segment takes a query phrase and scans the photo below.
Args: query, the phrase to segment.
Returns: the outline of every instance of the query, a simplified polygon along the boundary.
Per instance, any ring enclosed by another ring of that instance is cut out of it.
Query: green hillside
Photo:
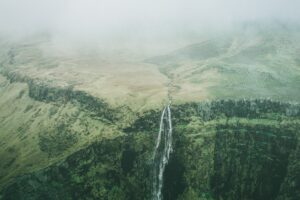
[[[300,97],[300,66],[298,57],[300,49],[299,37],[296,30],[285,30],[277,27],[270,30],[266,29],[258,30],[247,29],[242,32],[221,36],[198,44],[194,44],[175,51],[169,54],[147,59],[145,61],[160,66],[161,71],[172,79],[173,84],[173,96],[175,100],[182,101],[182,95],[189,99],[194,99],[201,98],[203,94],[207,99],[240,98],[268,98],[289,101],[299,101]]]
[[[0,38],[0,200],[17,199],[80,199],[129,200],[152,199],[154,172],[154,151],[163,151],[161,146],[155,149],[159,130],[163,130],[162,134],[173,134],[173,149],[163,175],[162,193],[165,200],[193,200],[258,199],[295,200],[300,198],[300,131],[300,29],[289,25],[263,25],[251,24],[237,29],[216,34],[192,44],[188,42],[180,48],[153,57],[154,52],[141,56],[123,57],[114,51],[108,54],[88,48],[76,49],[62,48],[47,35],[30,37],[17,40]],[[170,129],[164,128],[165,119],[162,110],[169,102],[171,115],[167,115],[174,126]],[[166,141],[168,137],[164,137],[160,144]],[[129,48],[128,55],[134,53]]]

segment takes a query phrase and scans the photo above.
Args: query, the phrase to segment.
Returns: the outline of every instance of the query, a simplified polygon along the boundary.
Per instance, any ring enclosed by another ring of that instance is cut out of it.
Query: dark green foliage
[[[133,146],[128,146],[128,139],[121,137],[113,140],[107,140],[93,144],[87,148],[79,151],[69,157],[61,164],[55,165],[41,171],[27,175],[23,177],[8,188],[4,194],[4,199],[105,199],[109,200],[112,199],[142,199],[150,194],[150,186],[148,182],[150,178],[148,162],[146,161],[147,157],[143,156],[144,149],[134,149]],[[127,156],[125,152],[128,152],[128,148],[131,148],[132,153],[137,154],[137,157],[133,157],[130,164],[131,170],[127,168],[122,164],[123,156]]]
[[[286,177],[280,189],[279,194],[277,199],[280,200],[296,200],[300,199],[300,154],[299,135],[298,138],[297,143],[298,141],[297,149],[293,152],[291,154],[289,160],[289,165],[288,165]]]
[[[121,165],[122,169],[125,174],[131,173],[134,166],[134,161],[135,161],[137,156],[135,151],[128,146],[127,146],[125,150],[124,150],[122,154]]]
[[[60,123],[53,129],[39,134],[39,145],[41,150],[45,152],[50,156],[54,156],[64,152],[66,150],[72,146],[76,143],[78,139],[77,140],[76,134],[72,133],[66,124],[62,123]]]
[[[246,126],[237,123],[233,125],[223,125],[217,126],[217,131],[214,155],[214,173],[212,177],[212,188],[217,199],[255,199],[259,200],[270,199],[275,199],[278,195],[280,187],[286,176],[289,159],[289,155],[295,150],[297,142],[295,135],[300,133],[297,129],[299,125],[292,128],[282,126],[278,128],[264,125]]]
[[[110,107],[108,103],[103,100],[90,95],[83,91],[74,91],[72,87],[68,87],[64,88],[60,87],[53,87],[46,84],[41,81],[32,79],[28,77],[19,75],[18,73],[3,71],[2,74],[8,78],[12,82],[23,82],[27,83],[29,90],[29,97],[35,100],[39,101],[59,103],[59,104],[64,103],[70,102],[74,104],[79,104],[79,106],[90,113],[94,117],[100,120],[108,122],[113,122],[118,120],[118,110]]]
[[[92,96],[82,91],[73,91],[72,88],[64,88],[50,87],[45,85],[34,83],[36,82],[32,81],[28,83],[29,87],[29,96],[34,99],[39,101],[54,102],[66,103],[67,102],[77,103],[84,109],[90,112],[92,116],[96,117],[103,120],[112,121],[116,120],[114,115],[112,114],[118,112],[110,108],[108,104],[102,100]]]
[[[249,119],[258,118],[264,118],[264,114],[265,115],[269,113],[273,114],[277,113],[284,116],[300,116],[300,106],[296,104],[295,105],[286,103],[283,103],[279,101],[274,101],[266,99],[257,99],[253,100],[224,100],[214,101],[207,103],[203,103],[199,104],[199,112],[201,117],[205,120],[209,120],[214,119],[223,114],[227,117],[234,117],[251,118]]]
[[[124,129],[123,131],[127,133],[138,132],[145,132],[150,131],[154,132],[157,130],[158,130],[161,113],[161,111],[157,110],[151,110],[144,113],[143,116],[138,116],[138,118],[131,126]]]
[[[172,106],[173,144],[174,150],[165,171],[163,194],[165,199],[195,200],[230,199],[286,199],[297,200],[300,194],[299,189],[299,140],[300,136],[299,105],[277,102],[269,100],[221,100],[204,103],[194,103]],[[18,178],[9,186],[3,190],[3,199],[103,199],[130,200],[151,199],[152,193],[152,183],[153,151],[159,125],[161,111],[153,110],[142,114],[131,126],[124,129],[127,134],[117,138],[94,143],[68,157],[65,161],[36,172]],[[51,155],[69,147],[72,138],[68,138],[68,126],[63,126],[55,130],[53,130],[41,137],[41,148]]]
[[[164,181],[163,194],[164,200],[169,200],[178,199],[178,196],[183,193],[187,186],[187,185],[184,181],[184,170],[185,172],[184,164],[180,158],[178,158],[179,154],[174,154],[169,161],[168,165],[166,167],[164,177],[165,177]]]

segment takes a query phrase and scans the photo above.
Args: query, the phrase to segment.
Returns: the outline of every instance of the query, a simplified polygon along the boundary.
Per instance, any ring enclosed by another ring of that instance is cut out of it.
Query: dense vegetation
[[[163,191],[164,199],[298,199],[300,194],[299,187],[299,156],[300,120],[299,105],[267,100],[222,100],[210,102],[173,105],[174,143],[174,151],[165,172],[165,181]],[[104,140],[93,144],[73,154],[63,161],[39,171],[19,177],[3,191],[3,199],[127,199],[147,199],[151,198],[152,180],[152,163],[153,149],[157,131],[160,112],[151,110],[141,116],[130,126],[124,129],[126,135],[113,139]]]
[[[300,200],[300,105],[292,102],[299,102],[300,97],[299,38],[299,31],[280,25],[276,27],[245,27],[239,31],[203,42],[187,46],[161,56],[136,58],[132,60],[131,56],[121,61],[115,60],[120,54],[114,55],[112,59],[93,51],[92,55],[75,54],[58,51],[59,47],[52,43],[50,38],[37,37],[17,42],[2,40],[0,51],[0,199],[111,199],[130,200],[151,199],[153,172],[153,154],[161,113],[160,107],[171,98],[173,103],[171,107],[174,139],[174,150],[165,171],[163,192],[164,200],[260,199],[293,200]]]

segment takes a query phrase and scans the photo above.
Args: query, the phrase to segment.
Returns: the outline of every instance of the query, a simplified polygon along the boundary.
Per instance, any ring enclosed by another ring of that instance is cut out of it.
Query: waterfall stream
[[[172,128],[171,115],[170,104],[163,109],[160,121],[160,125],[154,153],[154,158],[153,156],[154,162],[153,171],[154,175],[153,188],[153,200],[162,200],[163,176],[165,168],[165,167],[169,160],[170,154],[172,150]]]

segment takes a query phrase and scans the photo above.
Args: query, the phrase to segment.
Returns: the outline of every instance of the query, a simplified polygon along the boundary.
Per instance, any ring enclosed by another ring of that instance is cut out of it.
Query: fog
[[[213,30],[225,30],[245,22],[267,22],[276,20],[281,22],[296,23],[300,20],[300,0],[205,0],[153,0],[149,1],[135,0],[0,0],[0,34],[22,36],[40,33],[46,33],[55,38],[63,40],[90,41],[106,42],[108,41],[118,43],[125,42],[130,43],[133,41],[142,40],[146,41],[161,40],[165,41],[183,38],[191,38]]]

